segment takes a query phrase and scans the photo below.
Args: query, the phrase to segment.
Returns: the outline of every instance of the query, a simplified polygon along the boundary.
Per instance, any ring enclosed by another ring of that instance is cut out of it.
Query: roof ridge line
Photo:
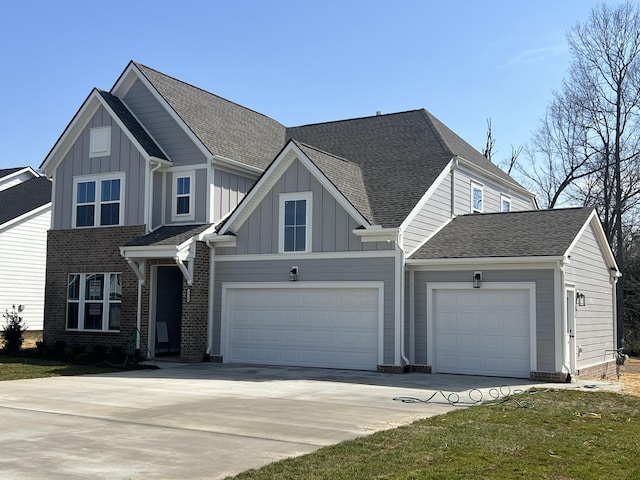
[[[388,113],[389,114],[380,114],[349,118],[329,121],[310,123],[308,124],[298,125],[290,127],[286,127],[288,130],[291,129],[307,127],[330,124],[334,124],[353,121],[369,119],[381,117],[385,117],[410,113],[417,112],[424,109],[413,109],[404,111]]]
[[[452,148],[446,140],[433,121],[433,116],[430,112],[423,108],[419,110],[431,130],[441,146],[445,152],[452,156],[458,156],[454,153]]]
[[[336,159],[352,165],[356,166],[360,168],[359,164],[348,159],[327,151],[320,148],[304,142],[295,139],[291,139],[291,141],[300,146],[301,145],[305,147],[309,148],[315,151],[332,157]]]

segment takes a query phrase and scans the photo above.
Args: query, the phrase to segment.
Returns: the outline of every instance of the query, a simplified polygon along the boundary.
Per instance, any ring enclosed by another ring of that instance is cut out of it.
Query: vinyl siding
[[[219,254],[273,254],[279,251],[279,225],[280,193],[303,192],[312,191],[312,252],[332,252],[374,250],[388,250],[393,248],[393,244],[384,242],[372,243],[363,243],[351,232],[360,226],[336,200],[304,166],[295,160],[255,209],[246,222],[235,232],[237,237],[235,248],[221,248]]]
[[[614,304],[610,271],[592,226],[589,224],[570,253],[570,263],[565,268],[565,279],[567,283],[575,284],[577,291],[584,294],[586,298],[586,307],[576,307],[576,349],[582,347],[582,353],[577,353],[577,367],[582,368],[601,363],[613,358],[612,351],[615,347],[615,335]]]
[[[7,189],[24,182],[35,177],[31,172],[24,172],[19,175],[11,177],[10,179],[6,179],[0,178],[0,191]]]
[[[511,211],[519,211],[536,209],[531,199],[509,190],[507,186],[500,185],[482,176],[460,167],[454,171],[454,211],[455,215],[459,215],[471,213],[471,182],[473,181],[483,186],[483,200],[484,206],[483,213],[501,212],[501,202],[500,195],[503,194],[511,197]]]
[[[214,222],[217,222],[224,217],[235,208],[253,185],[256,181],[250,178],[217,169],[214,169],[214,175],[213,196]]]
[[[125,204],[124,225],[144,224],[145,173],[146,162],[140,153],[105,110],[101,106],[81,133],[56,169],[54,177],[55,186],[54,211],[54,229],[65,229],[72,228],[72,214],[74,195],[73,183],[74,177],[119,172],[125,172],[125,185],[124,200]],[[90,128],[111,125],[111,149],[110,156],[93,158],[89,158]]]
[[[206,159],[190,138],[155,97],[140,80],[136,80],[123,99],[124,102],[174,163],[175,166],[206,163]]]
[[[555,371],[555,357],[554,286],[554,270],[483,270],[483,284],[489,282],[536,282],[536,308],[537,366],[539,371]],[[427,321],[426,286],[427,282],[471,282],[474,270],[482,270],[480,266],[476,269],[461,271],[415,271],[415,364],[427,364]]]
[[[405,230],[403,236],[404,247],[408,254],[412,252],[418,247],[431,235],[446,222],[451,218],[451,177],[449,174],[434,192],[424,206]]]
[[[295,264],[299,269],[299,283],[315,281],[384,281],[384,362],[388,364],[394,364],[394,312],[395,279],[394,275],[395,257],[385,258],[358,258],[327,260],[296,260]],[[219,354],[221,342],[221,299],[222,283],[229,282],[247,282],[251,283],[270,282],[285,282],[289,280],[288,275],[292,264],[289,259],[266,261],[232,261],[216,262],[214,303],[213,354]]]
[[[2,267],[0,271],[0,313],[11,309],[12,305],[25,305],[25,309],[21,315],[30,331],[43,329],[47,233],[51,220],[51,207],[5,229],[0,229],[0,263]]]

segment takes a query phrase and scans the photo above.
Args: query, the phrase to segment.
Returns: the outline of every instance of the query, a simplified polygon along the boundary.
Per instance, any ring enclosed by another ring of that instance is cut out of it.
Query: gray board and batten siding
[[[75,192],[73,186],[74,177],[124,172],[125,176],[125,189],[121,196],[124,200],[124,216],[122,220],[124,225],[136,225],[145,223],[144,213],[146,161],[137,149],[104,108],[100,107],[93,116],[91,120],[81,133],[58,166],[54,176],[55,188],[53,229],[66,229],[73,228],[72,217],[74,198]],[[90,128],[111,126],[111,148],[109,156],[89,158],[90,140]]]
[[[174,119],[140,80],[136,80],[124,97],[123,101],[155,140],[166,153],[175,166],[194,165],[206,163],[206,157]]]
[[[273,254],[279,253],[279,193],[312,192],[312,252],[334,252],[380,250],[394,250],[394,243],[382,242],[363,243],[353,233],[360,225],[298,160],[295,160],[255,209],[244,224],[236,231],[236,247],[228,247],[216,249],[216,255]]]
[[[299,270],[298,285],[307,282],[343,282],[348,281],[359,282],[382,281],[384,285],[383,301],[384,323],[384,364],[394,364],[395,312],[395,256],[388,257],[335,259],[297,259],[293,261]],[[216,261],[214,308],[214,322],[213,335],[214,355],[220,355],[221,335],[221,295],[223,283],[237,282],[254,284],[265,282],[289,282],[289,271],[292,265],[292,260],[284,260]]]
[[[554,272],[551,268],[541,270],[483,270],[483,283],[491,282],[536,282],[536,311],[537,371],[555,371],[555,340],[554,301]],[[415,296],[414,340],[415,364],[423,365],[427,363],[427,283],[438,282],[469,282],[475,271],[484,269],[478,267],[477,269],[460,271],[416,271],[414,276]]]
[[[216,168],[214,171],[213,188],[213,200],[212,204],[214,210],[213,221],[218,222],[236,208],[236,207],[255,183],[254,179],[221,170]]]
[[[614,322],[613,287],[611,279],[611,273],[599,242],[596,237],[593,226],[590,224],[584,231],[571,251],[569,264],[565,266],[565,282],[576,286],[577,291],[584,294],[586,303],[585,307],[577,307],[575,316],[576,324],[576,331],[577,365],[579,369],[598,364],[612,359],[612,351],[615,347],[615,326]],[[609,355],[602,356],[602,352],[609,350]]]

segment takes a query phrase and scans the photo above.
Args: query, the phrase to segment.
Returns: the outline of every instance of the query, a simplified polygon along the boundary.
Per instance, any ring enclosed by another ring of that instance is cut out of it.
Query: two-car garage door
[[[430,344],[431,352],[431,361],[435,371],[439,373],[449,373],[513,377],[529,377],[532,362],[531,339],[535,333],[532,328],[532,288],[498,288],[460,289],[443,287],[432,289],[431,298],[432,306],[431,319],[433,340]]]
[[[282,286],[247,288],[240,286],[224,289],[223,337],[223,353],[225,361],[247,363],[375,370],[378,364],[379,334],[381,323],[381,288],[354,287],[346,285],[340,288],[330,287],[300,287]]]

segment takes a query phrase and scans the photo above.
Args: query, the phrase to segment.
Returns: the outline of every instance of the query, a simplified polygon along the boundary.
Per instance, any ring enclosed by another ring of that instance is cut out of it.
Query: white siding
[[[25,304],[25,309],[22,313],[22,317],[30,330],[42,330],[43,324],[47,231],[50,227],[51,209],[49,208],[42,212],[0,231],[0,263],[3,267],[0,271],[0,310],[3,314],[14,305]]]
[[[451,218],[451,177],[449,174],[442,182],[440,186],[436,189],[420,211],[407,227],[403,234],[404,247],[408,254],[412,252],[448,220]]]
[[[614,347],[615,330],[614,305],[610,271],[592,226],[590,224],[580,238],[570,253],[570,263],[565,270],[566,282],[575,284],[577,291],[584,294],[586,298],[586,306],[576,308],[576,349],[582,348],[582,352],[577,354],[577,368],[584,368],[613,358],[611,351]]]
[[[29,172],[25,172],[21,174],[4,180],[0,178],[0,191],[7,189],[24,182],[30,179],[35,178],[33,174]]]

